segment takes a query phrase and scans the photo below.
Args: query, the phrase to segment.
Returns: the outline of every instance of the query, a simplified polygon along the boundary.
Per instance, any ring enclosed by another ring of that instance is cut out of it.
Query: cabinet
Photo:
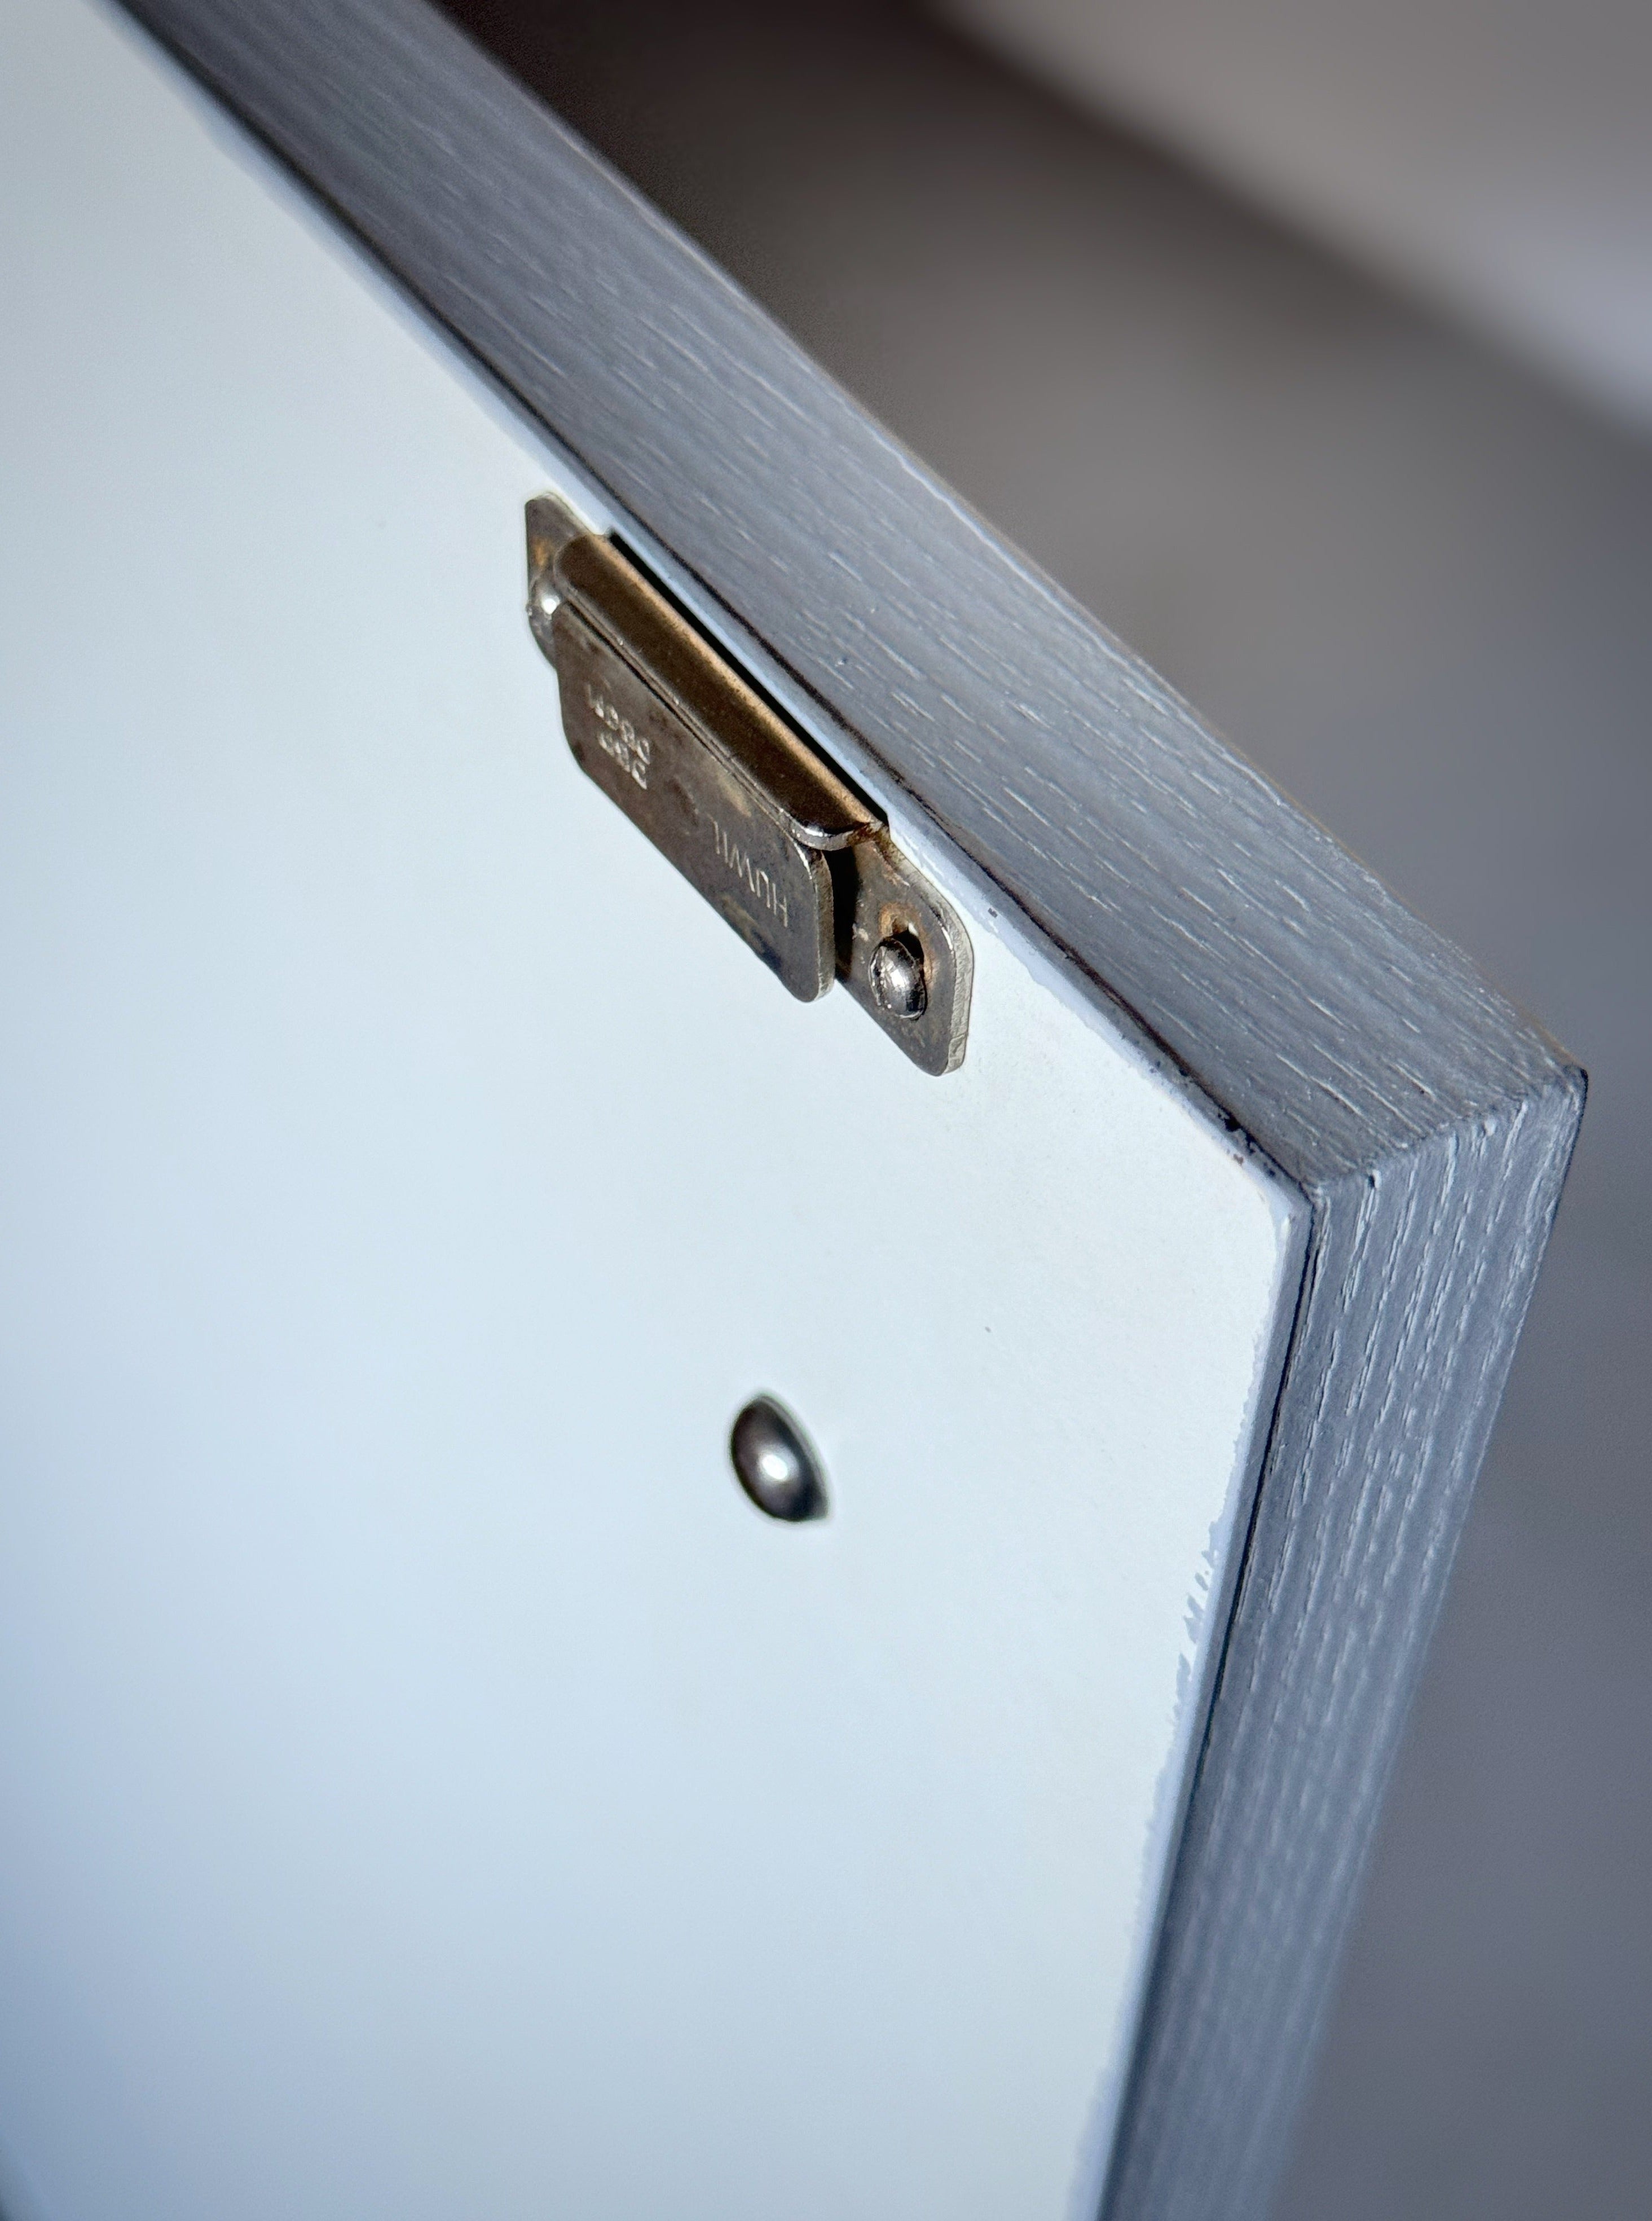
[[[649,212],[438,18],[410,7],[152,6],[151,34],[80,0],[5,0],[4,865],[3,1577],[0,1822],[0,2193],[18,2220],[275,2214],[1061,2216],[1097,2205],[1189,2215],[1266,2166],[1576,1125],[1579,1076],[1447,950],[915,466]],[[963,1062],[938,1078],[905,1060],[843,988],[798,1003],[575,764],[524,612],[523,505],[550,492],[632,550],[697,629],[854,788],[961,921],[974,975]],[[735,1485],[729,1425],[754,1394],[781,1398],[819,1451],[828,1516],[767,1521]]]

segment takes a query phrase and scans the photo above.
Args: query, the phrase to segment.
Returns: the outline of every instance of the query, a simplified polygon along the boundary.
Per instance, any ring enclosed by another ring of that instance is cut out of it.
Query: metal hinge
[[[973,968],[969,939],[955,913],[892,843],[884,818],[698,629],[630,554],[591,529],[557,498],[545,495],[528,503],[529,618],[536,641],[558,673],[564,728],[574,759],[802,1001],[816,1000],[840,977],[854,999],[923,1071],[937,1075],[955,1070],[964,1057]]]

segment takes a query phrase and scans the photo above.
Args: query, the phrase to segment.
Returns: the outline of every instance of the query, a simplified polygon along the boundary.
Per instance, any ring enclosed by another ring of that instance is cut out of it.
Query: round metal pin
[[[824,1517],[828,1507],[823,1470],[813,1448],[792,1415],[774,1398],[760,1394],[741,1410],[731,1431],[729,1448],[735,1475],[752,1502],[768,1517],[788,1522],[801,1522]]]

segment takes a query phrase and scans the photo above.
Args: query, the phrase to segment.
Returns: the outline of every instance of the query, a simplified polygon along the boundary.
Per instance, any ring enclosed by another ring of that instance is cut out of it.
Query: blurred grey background
[[[959,6],[1043,73],[1037,82],[934,20],[868,0],[453,1],[455,11],[767,306],[842,382],[1587,1062],[1594,1085],[1578,1161],[1459,1562],[1279,2209],[1280,2221],[1652,2214],[1652,1164],[1641,1123],[1651,1092],[1652,436],[1631,429],[1642,399],[1652,421],[1651,297],[1625,275],[1652,252],[1652,109],[1634,109],[1652,42],[1605,44],[1551,78],[1556,126],[1544,129],[1539,8],[1452,11],[1463,129],[1443,96],[1406,110],[1403,67],[1331,48],[1288,81],[1302,100],[1245,104],[1202,176],[1095,115],[1112,48],[1073,41],[1074,0],[1040,0],[1024,38],[998,0]],[[1199,158],[1236,41],[1206,48],[1183,0],[1186,101],[1143,6],[1121,7],[1129,110]],[[1253,50],[1314,58],[1311,11],[1271,4],[1276,46]],[[1480,286],[1461,277],[1492,233],[1524,244]],[[1447,18],[1406,9],[1428,82]],[[1522,200],[1507,181],[1522,139],[1551,194]],[[1616,0],[1595,0],[1573,29],[1637,22]],[[1338,91],[1323,114],[1310,97],[1328,71]],[[1586,272],[1592,205],[1603,247]]]

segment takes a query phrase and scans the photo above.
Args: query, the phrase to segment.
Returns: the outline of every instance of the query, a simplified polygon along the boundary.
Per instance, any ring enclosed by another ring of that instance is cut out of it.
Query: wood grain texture
[[[1202,725],[1173,691],[980,522],[835,385],[751,303],[545,109],[420,0],[135,0],[135,12],[308,181],[420,301],[610,492],[691,583],[757,638],[775,676],[859,763],[903,791],[1082,975],[1136,1022],[1309,1196],[1315,1212],[1308,1274],[1162,1931],[1106,2205],[1114,2221],[1242,2216],[1264,2211],[1400,1730],[1581,1114],[1582,1076],[1451,948]]]
[[[1113,2181],[1110,2213],[1173,2221],[1265,2211],[1390,1769],[1546,1239],[1580,1107],[1569,1074],[1548,1090],[1435,1136],[1412,1151],[1316,1190],[1315,1233],[1297,1334],[1256,1505],[1251,1541],[1160,1945]]]

